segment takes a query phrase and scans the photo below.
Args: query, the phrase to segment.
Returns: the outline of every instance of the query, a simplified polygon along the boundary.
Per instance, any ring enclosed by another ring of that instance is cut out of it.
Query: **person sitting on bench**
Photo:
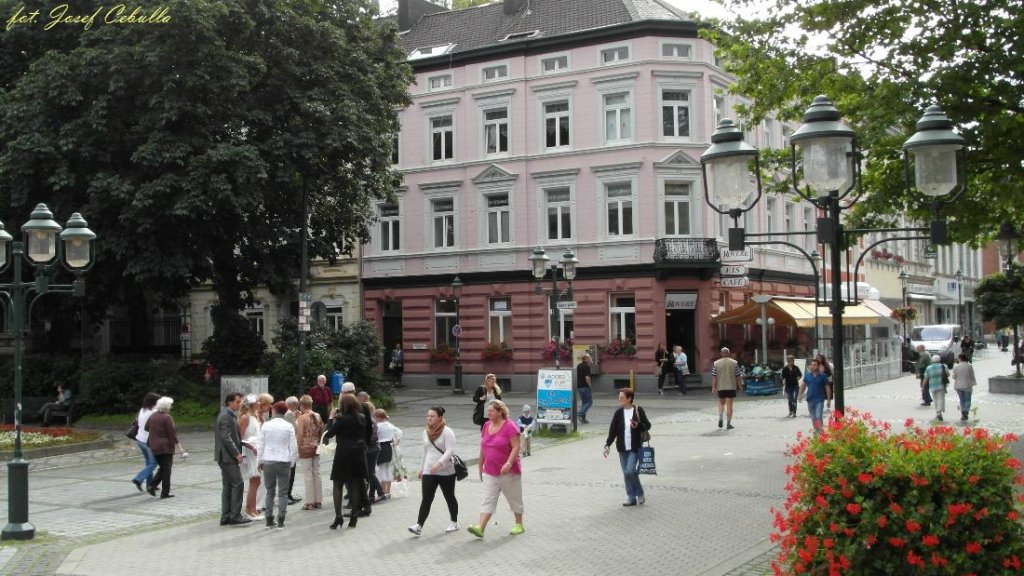
[[[57,402],[46,403],[39,411],[39,415],[42,419],[42,425],[46,427],[50,426],[53,411],[65,411],[69,409],[73,401],[73,395],[71,390],[66,390],[57,385]]]

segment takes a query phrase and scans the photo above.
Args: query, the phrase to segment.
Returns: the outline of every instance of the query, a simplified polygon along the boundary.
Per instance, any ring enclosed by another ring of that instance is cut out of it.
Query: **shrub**
[[[1015,502],[1014,485],[1024,483],[1019,461],[1010,456],[1007,445],[1017,439],[1009,434],[1001,437],[980,428],[958,430],[944,425],[923,430],[908,419],[904,433],[891,433],[888,423],[879,423],[866,414],[847,409],[846,418],[835,419],[820,437],[800,437],[790,451],[796,462],[786,467],[791,479],[784,511],[774,510],[776,531],[771,538],[781,542],[781,551],[773,567],[775,574],[1019,574],[1024,550],[1024,531],[1020,522],[1019,499]]]
[[[23,357],[22,395],[26,397],[37,396],[56,397],[56,387],[59,385],[77,392],[80,375],[81,356],[77,355],[37,354],[28,354]],[[5,358],[0,364],[0,397],[13,398],[14,394],[13,381],[14,377],[13,358]]]
[[[176,403],[188,399],[199,401],[210,401],[220,395],[216,386],[189,381],[179,374],[180,361],[168,359],[136,359],[114,356],[97,356],[88,358],[81,379],[81,388],[77,401],[83,405],[85,413],[104,414],[129,412],[138,409],[144,395],[150,391],[175,398]]]

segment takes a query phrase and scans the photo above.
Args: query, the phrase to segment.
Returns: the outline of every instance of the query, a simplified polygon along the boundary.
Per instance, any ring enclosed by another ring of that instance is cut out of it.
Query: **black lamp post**
[[[8,523],[0,534],[0,540],[28,540],[34,537],[35,529],[28,519],[28,478],[29,464],[23,457],[21,438],[22,408],[22,394],[23,334],[26,328],[27,312],[43,295],[50,293],[69,293],[76,297],[84,297],[85,284],[81,276],[93,265],[95,253],[93,244],[96,237],[79,213],[72,214],[64,229],[52,219],[53,215],[45,204],[38,204],[31,214],[30,220],[21,227],[26,241],[15,241],[0,222],[0,272],[6,271],[9,265],[13,267],[13,282],[0,285],[14,343],[15,440],[13,458],[8,464]],[[72,284],[49,284],[49,274],[59,265],[76,275]],[[22,272],[23,259],[36,269],[34,281],[23,281]]]
[[[930,106],[917,125],[917,132],[903,144],[905,169],[909,188],[910,155],[914,156],[917,191],[937,199],[933,204],[935,217],[928,228],[844,229],[840,212],[851,207],[862,197],[860,177],[861,156],[855,134],[842,120],[838,111],[826,97],[818,96],[804,114],[803,124],[791,137],[791,162],[792,188],[796,194],[826,214],[817,221],[817,242],[828,247],[830,252],[831,280],[830,310],[833,330],[832,340],[833,386],[836,412],[842,414],[844,407],[843,309],[847,304],[842,295],[842,255],[853,236],[871,232],[929,232],[928,238],[935,244],[946,244],[946,224],[941,213],[943,202],[937,198],[947,195],[957,187],[960,173],[958,160],[965,146],[965,140],[954,132],[952,123],[937,106]],[[754,207],[762,195],[758,150],[743,141],[743,134],[730,119],[723,119],[712,138],[712,145],[701,157],[706,202],[712,209],[733,218],[734,225],[729,231],[729,250],[743,250],[747,236],[777,238],[807,233],[779,233],[749,234],[737,224],[739,217]],[[888,237],[885,241],[920,237]],[[713,189],[718,201],[712,201],[709,186]]]
[[[572,294],[572,283],[576,276],[576,270],[579,262],[570,248],[565,250],[561,262],[562,275],[567,282],[566,290],[560,290],[558,278],[559,263],[552,263],[550,267],[551,273],[551,286],[548,301],[549,308],[550,330],[549,336],[555,344],[554,356],[556,369],[560,368],[560,331],[558,325],[558,303],[565,295],[571,302]],[[533,249],[530,259],[532,266],[532,271],[536,282],[535,291],[538,295],[544,293],[542,281],[547,271],[547,265],[550,260],[543,247],[538,246]]]
[[[452,293],[455,300],[456,308],[456,324],[453,330],[453,334],[455,338],[455,351],[454,380],[453,395],[461,395],[466,394],[463,388],[460,344],[461,336],[460,313],[462,289],[464,285],[457,275],[451,285]]]
[[[902,318],[902,323],[904,343],[906,346],[909,342],[907,327],[906,309],[908,306],[908,281],[909,277],[905,270],[901,270],[899,275],[902,291],[902,305],[904,309],[904,314]]]
[[[1020,234],[1012,224],[1008,223],[1003,223],[1000,228],[1000,231],[997,237],[1004,245],[1006,256],[1005,270],[1008,280],[1015,273],[1013,265],[1014,261],[1014,250],[1020,239]],[[1015,322],[1012,328],[1013,332],[1013,358],[1017,377],[1022,377],[1021,365],[1018,361],[1019,349],[1018,341],[1019,335],[1018,330],[1018,326]]]
[[[963,308],[963,292],[962,288],[964,277],[962,270],[958,269],[955,274],[957,282],[958,300],[958,306],[957,310],[958,314],[958,323],[963,331],[964,327]]]

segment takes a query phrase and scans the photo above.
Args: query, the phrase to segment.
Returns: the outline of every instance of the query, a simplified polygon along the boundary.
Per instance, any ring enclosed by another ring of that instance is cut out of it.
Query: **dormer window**
[[[533,31],[510,33],[501,40],[503,41],[517,40],[531,38],[539,35],[539,30],[534,30]]]
[[[454,48],[455,44],[450,43],[442,45],[416,48],[411,52],[409,58],[410,60],[422,58],[426,58],[436,56],[447,54]]]

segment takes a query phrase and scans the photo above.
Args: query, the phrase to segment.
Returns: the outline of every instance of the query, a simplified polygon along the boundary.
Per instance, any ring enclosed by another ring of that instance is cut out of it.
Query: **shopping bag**
[[[657,474],[655,461],[655,450],[652,446],[647,445],[641,446],[638,461],[638,468],[637,472],[640,474],[648,474],[655,475]]]

